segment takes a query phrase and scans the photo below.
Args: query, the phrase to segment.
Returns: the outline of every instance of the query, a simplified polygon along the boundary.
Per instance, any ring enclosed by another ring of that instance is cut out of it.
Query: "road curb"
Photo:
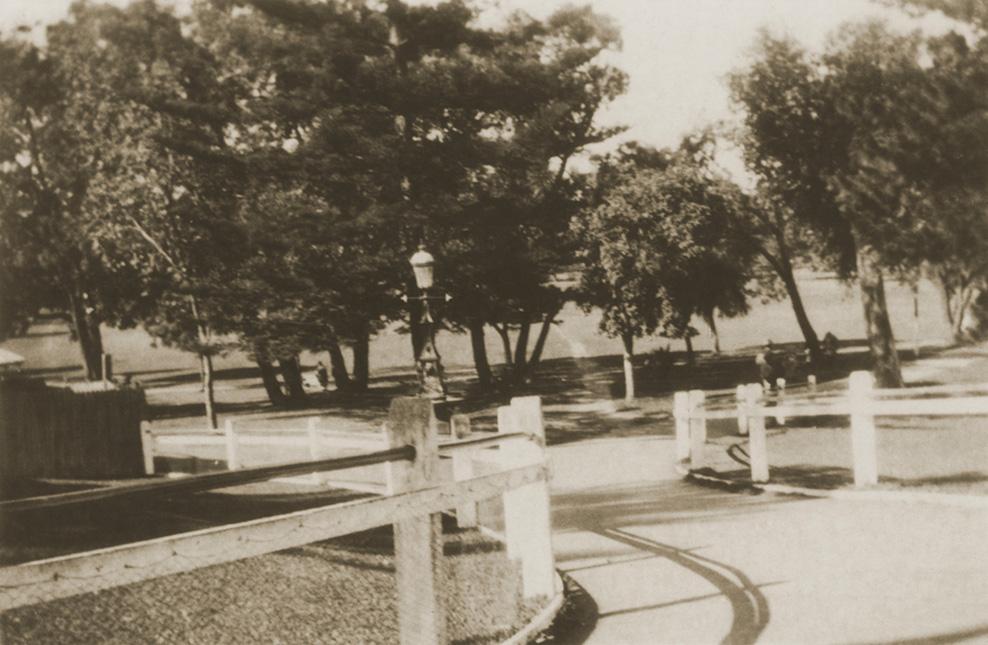
[[[743,491],[815,498],[841,499],[859,501],[875,501],[899,503],[928,504],[960,508],[988,509],[988,496],[964,495],[941,493],[877,490],[851,490],[845,489],[829,490],[768,483],[762,484],[690,471],[677,465],[676,470],[684,479],[702,484],[713,485],[737,492]]]
[[[500,645],[525,645],[533,640],[536,636],[550,627],[562,608],[565,596],[563,581],[558,571],[555,571],[555,583],[556,593],[546,606],[526,625],[507,640],[502,641]]]

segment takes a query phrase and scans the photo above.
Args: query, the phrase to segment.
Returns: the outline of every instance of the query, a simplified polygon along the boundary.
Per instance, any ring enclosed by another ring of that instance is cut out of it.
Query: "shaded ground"
[[[9,611],[0,616],[0,634],[4,643],[122,643],[147,642],[220,643],[274,642],[293,643],[384,643],[397,641],[396,595],[391,526],[345,537],[120,587]],[[266,483],[137,504],[116,502],[3,517],[1,558],[5,564],[102,547],[354,499],[355,493],[323,489],[300,494],[298,487]],[[447,520],[443,561],[444,589],[451,640],[458,643],[497,643],[526,623],[539,609],[536,603],[520,601],[520,575],[515,564],[506,559],[502,544],[475,531],[460,531]]]

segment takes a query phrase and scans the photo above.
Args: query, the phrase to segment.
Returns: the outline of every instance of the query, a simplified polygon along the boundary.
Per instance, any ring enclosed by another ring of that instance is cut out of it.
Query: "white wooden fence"
[[[320,429],[318,416],[307,419],[303,428],[271,430],[239,429],[234,419],[225,420],[223,431],[181,430],[171,429],[157,432],[146,422],[142,429],[142,440],[145,474],[155,474],[154,457],[200,456],[212,448],[220,447],[228,470],[241,470],[245,464],[244,453],[248,448],[265,448],[282,449],[307,454],[312,461],[330,456],[380,450],[388,445],[385,435],[368,432],[348,432]],[[327,473],[314,473],[307,480],[315,484],[331,484],[367,492],[386,493],[386,464],[383,470],[379,467],[366,467],[358,471],[347,471],[346,475],[338,475],[330,479]],[[304,482],[300,477],[280,479],[298,483]]]
[[[557,597],[561,591],[555,571],[551,545],[547,463],[540,398],[523,396],[498,410],[498,435],[472,436],[442,446],[438,444],[431,404],[424,399],[395,399],[380,442],[384,449],[382,461],[389,460],[389,495],[380,496],[97,550],[0,568],[0,611],[151,579],[324,540],[388,524],[394,525],[400,635],[402,644],[447,643],[447,636],[439,573],[442,550],[441,511],[456,508],[461,524],[476,525],[476,503],[486,499],[503,496],[507,556],[520,562],[524,598]],[[106,497],[153,493],[154,485],[141,484],[129,490],[69,493],[72,499],[59,500],[60,495],[21,501],[0,513]],[[292,464],[164,481],[161,487],[194,486],[197,479],[231,485],[231,477],[251,481],[269,472],[303,472],[306,464]],[[441,451],[454,458],[455,481],[441,481],[439,463]],[[474,477],[473,459],[499,463],[500,471]],[[320,469],[330,470],[351,458],[319,461]],[[415,456],[408,461],[395,458],[396,452]]]
[[[738,434],[748,436],[751,480],[756,483],[769,482],[769,460],[765,423],[766,418],[772,418],[782,426],[791,418],[830,416],[848,416],[850,421],[854,484],[858,488],[878,483],[878,465],[875,428],[875,418],[886,416],[963,416],[988,415],[988,384],[947,385],[892,389],[875,389],[871,372],[859,371],[850,374],[848,392],[831,391],[817,392],[815,379],[811,379],[807,390],[796,395],[786,391],[784,380],[780,379],[775,394],[765,393],[762,384],[739,385],[735,394],[736,406],[732,409],[707,409],[707,394],[701,390],[674,393],[674,410],[678,463],[690,470],[705,468],[706,421],[717,419],[737,419]]]

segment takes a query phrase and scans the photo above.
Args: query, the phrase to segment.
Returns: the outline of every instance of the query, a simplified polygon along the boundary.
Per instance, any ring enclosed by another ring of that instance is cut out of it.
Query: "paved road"
[[[598,440],[551,448],[554,472],[553,507],[557,563],[587,590],[598,606],[600,620],[587,643],[604,645],[718,643],[927,643],[988,642],[988,511],[917,504],[816,499],[730,493],[680,482],[671,468],[673,445],[667,438]]]

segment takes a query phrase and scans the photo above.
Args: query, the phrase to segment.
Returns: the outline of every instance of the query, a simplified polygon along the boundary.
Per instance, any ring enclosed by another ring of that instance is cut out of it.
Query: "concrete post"
[[[232,419],[227,419],[224,424],[224,432],[226,440],[226,457],[228,470],[238,470],[241,466],[239,456],[239,452],[236,437],[234,430],[234,423]]]
[[[394,523],[395,562],[398,599],[399,638],[401,645],[437,644],[444,645],[447,641],[446,616],[441,576],[443,545],[441,513],[431,513]],[[437,437],[429,430],[433,425],[432,403],[425,398],[397,398],[392,401],[386,426],[389,447],[412,445],[417,453],[413,462],[393,462],[390,474],[392,490],[397,494],[429,487],[438,483],[439,461]]]
[[[737,414],[738,433],[741,437],[748,435],[748,422],[746,412],[745,385],[739,384],[736,389],[736,395],[735,393]]]
[[[555,568],[551,537],[551,519],[548,481],[543,480],[521,487],[510,492],[512,503],[518,510],[510,515],[514,519],[525,517],[524,522],[509,527],[506,514],[505,534],[512,534],[512,540],[517,546],[522,565],[523,593],[524,598],[551,597],[555,594]],[[545,431],[540,397],[535,396],[512,398],[510,407],[517,429],[531,436],[532,440],[525,441],[511,440],[508,453],[515,462],[516,467],[538,464],[548,465],[545,443]]]
[[[308,442],[309,456],[311,461],[316,461],[320,459],[322,455],[319,444],[319,438],[317,430],[318,417],[312,417],[307,420],[306,430]],[[315,472],[311,476],[311,480],[313,484],[318,485],[325,483],[325,479],[323,473]]]
[[[769,471],[767,455],[767,439],[765,429],[765,420],[764,413],[760,407],[763,392],[761,384],[753,383],[746,386],[746,398],[749,429],[749,457],[752,482],[759,483],[769,482]]]
[[[154,439],[149,422],[145,421],[141,421],[141,439],[144,467],[144,471],[146,475],[154,475]]]
[[[690,457],[690,470],[697,470],[705,467],[706,420],[704,416],[705,394],[703,390],[690,390],[689,395],[689,409]]]
[[[866,371],[855,371],[849,377],[850,416],[852,443],[854,482],[856,487],[878,484],[877,448],[874,418],[871,407],[872,393],[874,381],[872,374]]]
[[[676,448],[676,460],[678,465],[686,465],[690,456],[690,414],[689,393],[685,391],[679,391],[674,394],[673,405],[675,424]]]
[[[785,403],[785,395],[786,379],[781,377],[776,379],[776,387],[777,391],[776,404],[777,407],[782,407]],[[776,414],[775,417],[776,423],[781,426],[785,426],[786,420],[785,415]]]
[[[454,481],[464,481],[474,478],[474,450],[463,449],[452,452],[452,466]],[[472,528],[478,525],[477,503],[473,502],[467,502],[456,506],[456,515],[457,523],[460,528]],[[456,439],[463,439],[469,437],[471,432],[470,416],[463,414],[453,414],[450,420],[451,432]]]

